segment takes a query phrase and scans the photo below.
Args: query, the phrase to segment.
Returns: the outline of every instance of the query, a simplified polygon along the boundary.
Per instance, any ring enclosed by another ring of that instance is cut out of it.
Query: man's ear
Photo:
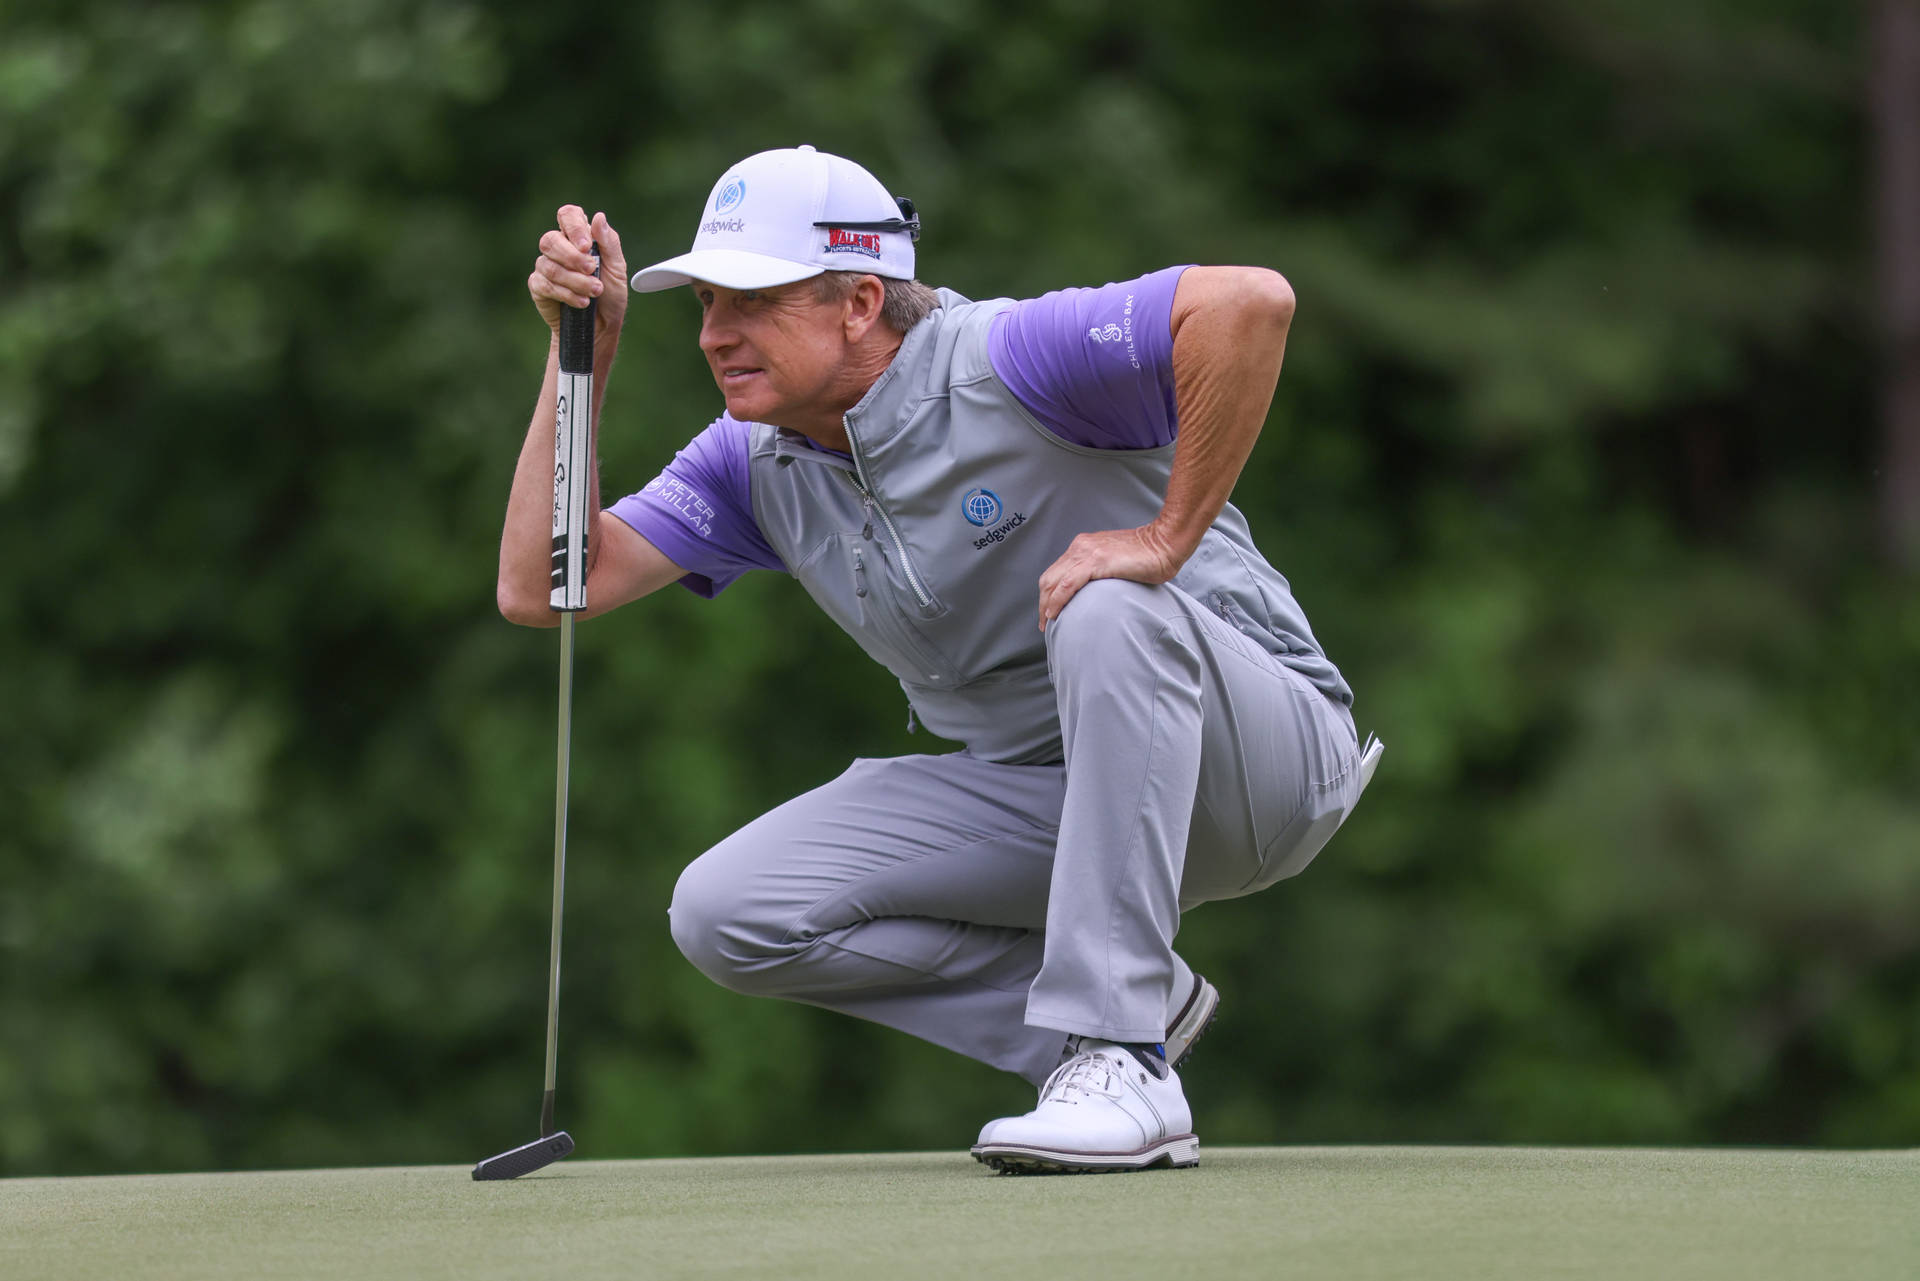
[[[885,297],[884,283],[877,276],[863,275],[857,282],[848,297],[845,318],[846,334],[849,342],[858,342],[868,334],[875,325],[880,323],[880,316]]]

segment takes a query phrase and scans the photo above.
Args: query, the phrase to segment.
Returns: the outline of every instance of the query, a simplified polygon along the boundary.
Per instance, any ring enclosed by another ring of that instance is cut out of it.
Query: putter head
[[[475,1181],[513,1179],[542,1168],[571,1154],[575,1146],[569,1134],[563,1130],[484,1160],[475,1166],[472,1175]]]

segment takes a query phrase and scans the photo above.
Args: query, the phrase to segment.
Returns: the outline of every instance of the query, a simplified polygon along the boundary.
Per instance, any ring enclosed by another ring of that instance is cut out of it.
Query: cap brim
[[[630,283],[635,292],[653,292],[686,285],[698,280],[732,289],[761,289],[791,283],[823,274],[826,268],[740,250],[711,249],[698,250],[663,261],[634,273]]]

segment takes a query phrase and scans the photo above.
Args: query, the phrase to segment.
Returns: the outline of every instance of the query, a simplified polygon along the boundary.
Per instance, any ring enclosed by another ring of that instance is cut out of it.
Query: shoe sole
[[[971,1151],[975,1159],[1003,1175],[1083,1174],[1135,1172],[1153,1168],[1190,1168],[1199,1164],[1199,1145],[1196,1136],[1187,1134],[1173,1137],[1131,1152],[1115,1153],[1062,1150],[1020,1145],[991,1143],[975,1146]]]
[[[1197,974],[1195,988],[1167,1031],[1165,1045],[1170,1065],[1177,1070],[1190,1058],[1194,1047],[1209,1028],[1219,1008],[1219,995],[1217,989]]]

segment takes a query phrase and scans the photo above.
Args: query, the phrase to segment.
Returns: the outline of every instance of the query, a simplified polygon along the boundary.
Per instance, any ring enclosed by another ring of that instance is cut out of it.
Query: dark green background
[[[555,636],[508,626],[492,608],[498,522],[547,343],[523,289],[537,238],[563,200],[609,211],[637,263],[683,250],[710,182],[741,154],[805,141],[857,158],[922,208],[921,277],[979,298],[1119,279],[1177,261],[1265,263],[1293,280],[1300,306],[1279,397],[1236,497],[1390,749],[1364,808],[1303,879],[1190,916],[1181,947],[1225,992],[1225,1014],[1187,1078],[1209,1142],[1402,1140],[1920,1144],[1920,595],[1880,557],[1873,514],[1879,462],[1864,9],[1834,0],[1202,0],[1165,13],[1079,0],[546,5],[264,0],[210,4],[6,3],[0,13],[0,1174],[471,1160],[533,1136],[540,1082],[550,876]],[[914,751],[899,692],[782,577],[754,574],[709,606],[676,589],[580,631],[560,1114],[590,1156],[963,1146],[985,1118],[1031,1105],[1025,1085],[874,1026],[721,992],[678,957],[663,915],[679,867],[740,823],[861,756]],[[686,296],[637,298],[604,412],[607,493],[636,489],[718,410]]]

